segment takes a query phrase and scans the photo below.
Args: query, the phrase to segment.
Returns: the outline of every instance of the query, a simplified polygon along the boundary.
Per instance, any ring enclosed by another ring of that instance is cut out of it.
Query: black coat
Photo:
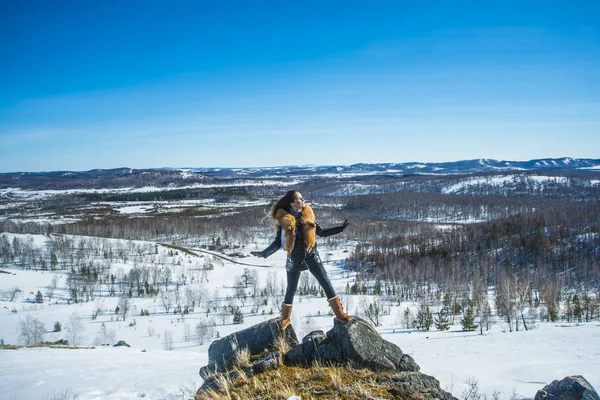
[[[286,267],[286,271],[303,271],[311,268],[318,263],[322,263],[318,252],[316,242],[314,247],[309,252],[305,248],[302,226],[299,218],[296,218],[297,223],[294,247],[291,253],[287,256]],[[265,257],[270,256],[282,247],[282,228],[278,227],[275,239],[263,252]],[[346,225],[342,225],[330,228],[323,228],[316,222],[316,235],[320,237],[328,237],[340,233],[345,229]]]

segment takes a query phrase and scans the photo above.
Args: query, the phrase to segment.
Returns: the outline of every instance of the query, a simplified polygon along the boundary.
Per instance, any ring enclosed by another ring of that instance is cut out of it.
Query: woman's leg
[[[287,271],[287,285],[286,292],[284,298],[284,304],[292,306],[293,302],[293,299],[295,295],[297,288],[301,271]]]
[[[313,261],[309,263],[309,270],[316,279],[325,292],[327,299],[330,299],[336,296],[335,290],[333,288],[324,268],[323,264],[321,263],[320,258],[316,255]]]
[[[352,318],[344,312],[340,299],[336,294],[327,275],[319,256],[315,255],[314,259],[309,265],[309,269],[324,290],[326,294],[328,302],[334,313],[337,320],[343,323],[349,322]]]

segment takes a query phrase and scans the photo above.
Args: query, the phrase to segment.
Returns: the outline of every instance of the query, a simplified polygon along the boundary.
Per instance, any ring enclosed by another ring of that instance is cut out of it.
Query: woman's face
[[[301,211],[304,207],[305,203],[300,192],[296,192],[294,195],[294,199],[292,203],[291,202],[291,207],[296,211]]]

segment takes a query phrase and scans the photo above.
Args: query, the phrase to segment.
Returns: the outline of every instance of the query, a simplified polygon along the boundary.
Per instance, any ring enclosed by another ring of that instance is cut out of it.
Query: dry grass
[[[252,365],[251,354],[248,348],[244,347],[244,348],[236,350],[235,355],[234,361],[233,362],[235,367],[240,368],[244,368],[248,367]]]
[[[339,368],[331,368],[327,371],[329,375],[330,385],[330,386],[333,390],[337,391],[341,391],[343,387],[343,379],[341,373],[341,369]]]
[[[263,399],[285,399],[295,395],[300,396],[303,400],[316,399],[332,399],[343,400],[366,399],[400,399],[404,398],[397,389],[384,383],[385,380],[375,379],[386,373],[376,373],[366,369],[355,369],[337,366],[331,366],[315,363],[307,368],[283,366],[277,369],[250,378],[242,377],[230,382],[220,382],[221,389],[213,392],[196,396],[196,400],[232,400]]]
[[[290,344],[289,344],[284,335],[280,334],[275,339],[275,343],[273,343],[273,346],[280,352],[282,356],[288,353],[291,348]]]

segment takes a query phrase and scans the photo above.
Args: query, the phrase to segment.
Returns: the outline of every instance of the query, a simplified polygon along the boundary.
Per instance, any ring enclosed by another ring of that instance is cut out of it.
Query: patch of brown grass
[[[196,400],[285,399],[293,395],[300,396],[303,400],[318,399],[350,400],[359,399],[403,399],[398,393],[398,389],[387,385],[376,377],[386,373],[376,373],[366,369],[358,369],[314,363],[309,367],[305,368],[284,366],[250,378],[237,379],[233,382],[229,382],[225,388],[211,393],[196,396]]]
[[[275,339],[275,343],[273,343],[273,345],[281,354],[283,356],[288,353],[291,349],[290,345],[283,334],[279,334]]]
[[[235,351],[235,357],[233,362],[235,367],[239,368],[239,369],[248,367],[252,364],[250,350],[246,347],[242,348]]]

